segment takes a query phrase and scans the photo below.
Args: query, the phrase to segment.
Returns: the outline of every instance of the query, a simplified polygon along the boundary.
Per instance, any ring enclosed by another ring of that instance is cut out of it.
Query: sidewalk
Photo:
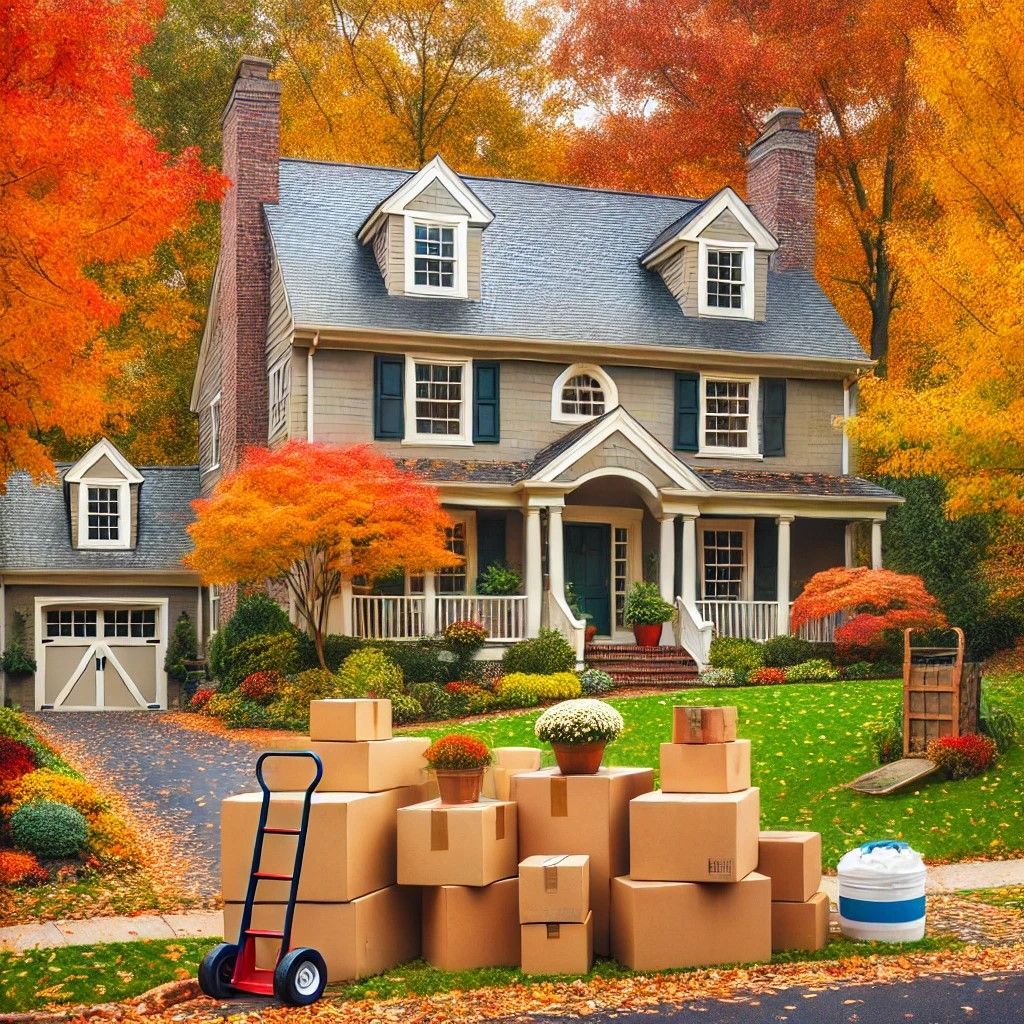
[[[1024,885],[1024,859],[998,861],[972,861],[929,867],[927,872],[926,891],[932,893],[949,892],[961,890],[996,888],[1014,885]],[[838,901],[838,881],[835,875],[822,878],[821,890],[827,893],[833,904]]]

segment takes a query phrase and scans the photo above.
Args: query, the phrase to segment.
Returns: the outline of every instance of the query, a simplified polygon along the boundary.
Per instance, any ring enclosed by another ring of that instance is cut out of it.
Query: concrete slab
[[[44,948],[65,945],[64,937],[51,921],[0,928],[0,950],[15,952],[22,952],[36,948]]]
[[[171,939],[176,937],[175,933],[168,923],[159,915],[151,915],[136,917],[106,917],[83,920],[68,920],[55,922],[56,928],[64,938],[64,944],[72,945],[130,941],[141,939]]]
[[[223,935],[223,916],[220,911],[204,913],[178,914],[163,915],[163,919],[174,932],[175,937],[218,937]]]
[[[1011,885],[1024,885],[1024,860],[1008,860],[1006,861],[980,861],[943,865],[929,868],[927,886],[928,890],[956,890],[1001,887]]]

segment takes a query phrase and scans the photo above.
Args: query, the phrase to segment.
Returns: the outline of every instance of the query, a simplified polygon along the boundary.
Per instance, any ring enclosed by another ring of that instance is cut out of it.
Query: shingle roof
[[[769,273],[768,315],[765,322],[687,318],[657,273],[644,269],[639,260],[653,239],[701,204],[696,200],[475,177],[463,178],[496,217],[484,234],[481,300],[472,301],[388,295],[370,246],[360,244],[355,235],[368,214],[410,176],[410,171],[282,159],[280,166],[280,203],[264,206],[295,321],[299,326],[370,328],[560,341],[609,343],[623,346],[649,344],[687,348],[867,361],[865,354],[809,272]]]
[[[193,467],[137,467],[144,478],[140,489],[138,543],[133,550],[78,550],[71,546],[67,505],[62,484],[34,485],[27,474],[15,473],[8,480],[6,493],[0,495],[0,571],[52,569],[57,570],[183,570],[180,561],[192,545],[184,528],[194,519],[190,502],[199,496],[199,469]],[[62,476],[69,466],[58,466]]]
[[[424,459],[396,459],[395,462],[398,467],[422,479],[437,482],[471,482],[512,484],[528,476],[530,463],[526,461],[487,462],[468,460]]]
[[[732,470],[708,468],[696,468],[695,473],[714,490],[817,496],[874,498],[893,500],[899,500],[897,496],[883,487],[861,477],[815,473],[804,473],[760,470]]]

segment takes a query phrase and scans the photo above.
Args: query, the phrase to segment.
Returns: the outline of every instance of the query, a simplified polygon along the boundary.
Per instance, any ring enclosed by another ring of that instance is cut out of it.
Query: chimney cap
[[[762,137],[783,129],[800,130],[802,121],[805,116],[805,112],[802,108],[791,106],[778,106],[767,115],[762,123],[761,132]]]
[[[235,79],[268,79],[273,62],[267,58],[249,55],[241,57],[236,68]]]

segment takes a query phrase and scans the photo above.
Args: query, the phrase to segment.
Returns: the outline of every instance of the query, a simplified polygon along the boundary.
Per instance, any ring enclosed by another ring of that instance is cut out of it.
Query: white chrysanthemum
[[[551,743],[578,744],[601,740],[610,741],[618,737],[624,727],[623,718],[616,709],[606,702],[595,699],[584,698],[565,701],[551,707],[541,714],[535,725],[535,734],[542,741]]]

